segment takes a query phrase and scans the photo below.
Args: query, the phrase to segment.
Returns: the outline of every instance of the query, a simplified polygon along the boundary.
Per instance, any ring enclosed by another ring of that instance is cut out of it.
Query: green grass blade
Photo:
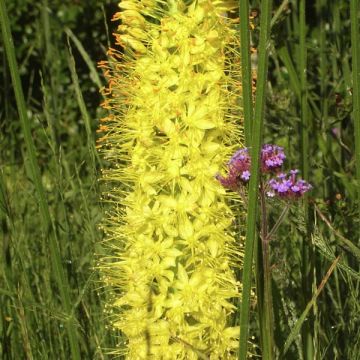
[[[359,4],[359,0],[351,0],[350,3],[351,36],[351,47],[352,61],[353,95],[353,116],[355,135],[355,152],[356,170],[358,206],[359,216],[360,218],[360,43],[358,14]],[[360,244],[360,235],[359,237],[358,244]]]
[[[300,107],[301,109],[300,114],[301,122],[300,126],[301,154],[301,163],[302,177],[309,182],[309,156],[310,142],[309,138],[310,124],[308,105],[307,60],[306,27],[306,0],[300,0],[298,11],[299,17],[299,41],[298,64],[300,87]],[[305,303],[311,294],[312,282],[314,271],[314,264],[312,244],[311,241],[312,223],[309,210],[308,195],[305,193],[304,209],[307,232],[302,244],[302,274],[303,302]],[[314,357],[313,330],[313,315],[302,329],[303,341],[303,351],[305,360],[312,360]]]
[[[10,26],[4,0],[0,0],[0,18],[4,44],[13,84],[21,126],[23,133],[27,151],[28,166],[38,199],[41,218],[43,222],[44,230],[48,236],[50,255],[63,306],[69,317],[66,324],[73,359],[80,360],[80,353],[76,330],[73,318],[70,316],[71,310],[70,289],[62,267],[61,257],[59,252],[57,238],[53,227],[43,185],[42,186],[40,171],[37,161],[36,151],[31,134],[31,128],[28,116],[18,68]]]
[[[284,345],[284,347],[279,358],[282,358],[288,351],[290,346],[295,339],[299,332],[310,310],[315,303],[317,298],[325,285],[336,266],[341,256],[338,256],[331,265],[325,276],[321,282],[315,293],[314,293],[312,298],[307,304],[305,309],[295,324]]]
[[[81,55],[88,67],[90,72],[90,77],[93,82],[97,85],[98,89],[102,89],[103,85],[95,65],[94,64],[89,55],[86,51],[82,44],[72,31],[68,28],[65,28],[65,32],[72,41]]]
[[[239,7],[240,27],[241,65],[242,73],[243,105],[244,119],[245,139],[245,143],[247,147],[251,142],[251,136],[252,132],[251,129],[253,114],[252,89],[251,59],[250,48],[249,18],[249,7],[248,0],[240,1]]]
[[[301,106],[301,157],[302,175],[305,180],[309,180],[309,166],[308,162],[309,156],[308,157],[309,145],[309,125],[307,97],[307,56],[306,39],[305,6],[305,0],[301,0],[299,10],[299,29],[300,33],[299,46],[299,78],[300,82]]]
[[[315,205],[315,209],[320,218],[321,218],[328,227],[336,237],[340,240],[341,244],[338,244],[343,247],[348,251],[360,261],[360,249],[349,240],[343,236],[340,232],[333,228],[333,227],[330,222],[321,211],[318,207],[319,206]]]
[[[275,25],[277,21],[283,12],[288,6],[289,4],[289,0],[283,0],[283,1],[276,11],[275,12],[271,20],[271,28]]]
[[[247,345],[249,321],[250,295],[252,280],[252,269],[254,246],[256,239],[256,226],[258,207],[259,173],[260,157],[260,153],[262,138],[265,102],[265,94],[267,79],[268,57],[271,11],[271,0],[263,0],[261,4],[260,35],[258,52],[259,56],[258,69],[258,77],[256,94],[254,123],[252,127],[251,145],[251,155],[252,159],[251,170],[251,177],[249,187],[249,201],[247,219],[247,227],[242,281],[243,287],[242,300],[240,310],[240,327],[239,350],[239,360],[245,360],[247,356]]]
[[[73,84],[75,89],[76,97],[78,104],[85,126],[87,137],[87,142],[88,150],[91,160],[91,162],[94,174],[96,173],[96,167],[95,158],[99,162],[101,162],[99,158],[98,154],[95,148],[95,142],[93,137],[93,133],[91,127],[91,119],[86,106],[80,86],[78,76],[76,70],[75,60],[73,56],[71,47],[69,42],[68,44],[69,54],[68,60]]]
[[[290,56],[288,49],[284,46],[282,48],[278,49],[277,54],[282,62],[283,62],[288,72],[290,83],[295,93],[300,100],[301,89],[300,86],[300,81],[297,75],[296,70]]]

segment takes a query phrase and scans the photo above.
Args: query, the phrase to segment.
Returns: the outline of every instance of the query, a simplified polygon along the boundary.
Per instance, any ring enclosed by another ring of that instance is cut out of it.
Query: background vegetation
[[[116,347],[116,337],[108,327],[104,304],[112,294],[102,288],[98,273],[94,268],[97,255],[102,253],[101,242],[102,234],[97,227],[104,210],[100,204],[99,169],[104,166],[95,151],[94,144],[98,119],[103,115],[99,105],[102,101],[99,90],[105,82],[95,67],[97,62],[106,58],[106,49],[112,41],[113,23],[109,22],[116,9],[115,1],[6,0],[31,130],[49,210],[71,299],[71,314],[64,310],[56,276],[52,269],[53,258],[50,250],[49,234],[44,228],[34,181],[30,175],[30,155],[26,147],[16,104],[3,41],[0,45],[0,248],[0,359],[72,359],[68,327],[70,317],[74,320],[75,338],[80,345],[80,359],[102,359],[111,358],[107,351]],[[277,1],[273,2],[268,80],[266,84],[266,104],[263,141],[284,146],[288,157],[287,168],[299,168],[315,187],[306,201],[294,204],[286,222],[271,243],[273,271],[273,289],[275,312],[275,341],[280,353],[298,319],[303,326],[285,355],[277,354],[287,359],[358,359],[360,355],[359,193],[358,180],[360,159],[356,157],[355,145],[360,139],[356,125],[359,121],[353,105],[354,94],[359,94],[352,70],[359,42],[352,49],[351,27],[358,15],[358,1]],[[301,315],[330,266],[338,255],[339,263],[305,320],[301,322]],[[259,0],[249,2],[255,28],[252,32],[253,43],[256,47],[259,29]],[[251,314],[250,333],[255,344],[259,335],[255,311]],[[270,209],[273,223],[281,210],[275,202]],[[251,58],[256,65],[256,54]]]

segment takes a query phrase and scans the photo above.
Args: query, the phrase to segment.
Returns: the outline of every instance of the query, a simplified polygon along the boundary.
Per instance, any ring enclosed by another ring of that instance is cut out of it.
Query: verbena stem
[[[273,317],[272,313],[273,309],[272,302],[271,279],[270,257],[270,253],[268,231],[268,226],[265,193],[263,184],[261,182],[260,189],[261,222],[261,232],[263,267],[263,301],[262,312],[258,315],[264,320],[262,321],[264,328],[261,335],[263,336],[262,343],[262,352],[264,360],[273,360],[273,347],[274,342],[273,331]]]
[[[286,204],[286,205],[283,210],[273,227],[267,235],[266,239],[269,240],[271,240],[272,236],[274,235],[281,224],[286,216],[288,212],[289,208],[289,204]]]

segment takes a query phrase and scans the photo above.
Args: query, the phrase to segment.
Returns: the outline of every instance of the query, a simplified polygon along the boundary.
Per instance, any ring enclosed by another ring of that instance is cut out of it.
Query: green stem
[[[268,232],[267,216],[265,194],[261,183],[260,190],[261,221],[261,237],[262,245],[263,267],[263,305],[262,307],[263,313],[259,315],[263,318],[263,324],[264,328],[262,332],[263,336],[262,345],[263,360],[272,360],[273,358],[274,341],[273,332],[273,309],[272,302],[271,279],[270,254]]]
[[[65,311],[69,315],[66,324],[73,360],[80,360],[80,353],[75,324],[72,314],[72,309],[70,297],[70,288],[62,267],[62,262],[57,239],[56,233],[51,220],[50,213],[41,179],[40,170],[37,162],[36,151],[31,134],[31,128],[30,121],[27,114],[25,101],[18,69],[15,53],[14,45],[7,13],[4,0],[0,0],[0,16],[3,39],[12,79],[19,115],[21,125],[28,154],[29,169],[38,199],[41,218],[43,223],[44,231],[49,240],[49,250],[55,276],[58,285],[62,303]]]
[[[305,0],[300,0],[299,15],[299,25],[300,37],[299,41],[300,45],[299,52],[299,74],[301,93],[300,103],[301,109],[301,155],[302,174],[304,179],[308,180],[309,176],[309,167],[308,163],[309,153],[308,155],[309,147],[309,136],[308,132],[309,128],[309,121],[307,112],[307,60],[306,37],[305,8]]]
[[[300,0],[299,9],[299,58],[298,67],[299,65],[300,93],[301,121],[301,163],[302,173],[305,180],[309,181],[309,125],[307,92],[307,58],[306,35],[306,15],[305,0]],[[302,255],[303,267],[302,276],[304,303],[311,293],[312,281],[314,268],[311,239],[311,221],[308,200],[308,196],[305,194],[304,208],[305,214],[305,218],[307,222],[307,235],[302,244]],[[313,360],[314,356],[314,351],[312,329],[313,320],[311,316],[303,328],[303,351],[305,360]]]
[[[317,15],[320,20],[319,43],[319,48],[320,52],[319,57],[319,68],[320,90],[320,121],[323,133],[326,134],[330,130],[329,123],[328,109],[329,105],[329,98],[327,90],[327,85],[330,81],[329,77],[327,53],[326,32],[326,26],[327,20],[325,15],[326,3],[327,0],[317,0]],[[333,139],[329,136],[326,137],[326,149],[325,162],[327,166],[324,167],[324,173],[323,178],[328,180],[324,182],[325,190],[325,196],[328,200],[332,197],[333,191],[333,186],[332,169],[334,169],[332,149]],[[329,209],[333,212],[333,208]]]
[[[315,304],[317,299],[324,287],[333,271],[335,270],[336,266],[340,259],[339,255],[333,262],[324,277],[320,284],[312,296],[311,300],[307,303],[305,309],[293,327],[290,334],[285,342],[284,347],[280,354],[279,359],[283,359],[288,350],[289,350],[290,346],[297,336],[302,326],[306,321],[307,316],[311,309]]]
[[[251,129],[253,114],[252,89],[251,59],[250,50],[250,43],[249,20],[249,7],[248,0],[243,0],[239,2],[240,31],[241,60],[242,82],[242,87],[243,91],[242,95],[243,99],[244,126],[245,136],[245,142],[246,146],[249,146],[251,142],[251,136],[252,132]]]
[[[279,18],[284,10],[288,7],[289,3],[289,0],[283,0],[281,4],[277,10],[275,12],[271,20],[271,25],[269,26],[273,27],[276,23]]]
[[[254,123],[252,127],[251,150],[251,156],[252,160],[251,169],[251,176],[249,186],[249,203],[247,217],[247,227],[242,281],[243,285],[242,300],[240,308],[240,327],[239,350],[239,360],[245,360],[247,357],[247,346],[249,319],[250,299],[250,295],[252,280],[252,267],[254,247],[256,236],[256,228],[258,201],[260,160],[260,153],[262,138],[265,103],[265,92],[267,80],[269,39],[270,33],[271,7],[271,0],[262,0],[261,5],[260,36],[258,52],[259,56],[258,63],[258,79],[256,95],[255,108]]]
[[[351,36],[352,61],[353,95],[353,117],[355,133],[355,154],[356,168],[357,190],[357,199],[358,205],[359,217],[360,219],[360,44],[358,13],[359,4],[359,0],[351,0],[350,3]],[[358,243],[360,246],[360,235],[359,237]]]
[[[285,218],[288,212],[289,208],[289,204],[286,204],[286,205],[283,210],[273,227],[267,235],[267,237],[266,239],[270,241],[272,237],[276,232],[279,227]]]

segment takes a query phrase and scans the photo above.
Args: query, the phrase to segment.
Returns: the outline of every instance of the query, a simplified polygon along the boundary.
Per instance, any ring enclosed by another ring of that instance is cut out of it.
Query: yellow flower
[[[113,19],[122,21],[115,39],[123,48],[123,55],[111,48],[109,64],[101,63],[109,80],[104,107],[112,111],[103,121],[100,130],[104,134],[97,146],[112,166],[103,172],[103,178],[112,188],[107,192],[114,206],[104,222],[111,254],[104,259],[101,266],[109,284],[115,288],[118,295],[112,306],[114,311],[113,326],[121,330],[127,340],[125,352],[128,359],[236,359],[238,328],[229,325],[234,309],[233,300],[240,295],[241,289],[235,278],[233,267],[239,266],[242,255],[232,233],[232,214],[225,192],[213,177],[241,140],[242,119],[238,101],[241,91],[239,79],[240,67],[236,52],[238,45],[233,23],[229,15],[236,7],[238,2],[214,0],[183,1],[127,0],[120,3],[121,10]]]

